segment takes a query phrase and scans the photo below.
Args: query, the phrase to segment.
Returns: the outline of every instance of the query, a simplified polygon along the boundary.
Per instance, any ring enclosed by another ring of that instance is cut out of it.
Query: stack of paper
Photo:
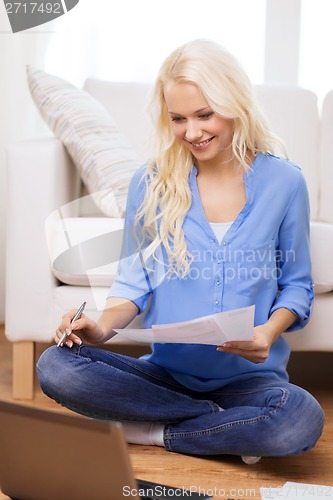
[[[290,482],[286,482],[283,487],[273,488],[260,488],[260,491],[262,500],[283,499],[283,498],[291,500],[313,500],[322,498],[325,499],[333,498],[333,486],[326,486],[311,484],[300,483]]]
[[[121,336],[138,342],[161,343],[180,343],[221,345],[228,341],[248,341],[253,339],[254,315],[255,306],[253,305],[248,307],[222,312],[188,321],[178,323],[155,325],[150,329],[131,329],[127,328],[114,330]]]

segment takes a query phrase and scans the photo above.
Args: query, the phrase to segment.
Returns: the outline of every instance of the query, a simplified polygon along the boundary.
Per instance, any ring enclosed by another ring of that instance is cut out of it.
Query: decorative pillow
[[[88,93],[59,78],[27,65],[27,74],[30,91],[37,107],[46,122],[57,137],[62,141],[78,170],[84,183],[99,209],[105,214],[112,217],[124,217],[128,187],[133,174],[144,161],[130,144],[126,138],[118,129],[112,118],[102,105]]]

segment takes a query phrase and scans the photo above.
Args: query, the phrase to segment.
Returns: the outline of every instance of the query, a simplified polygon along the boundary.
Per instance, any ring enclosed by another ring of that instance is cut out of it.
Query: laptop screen
[[[62,412],[53,412],[0,401],[0,488],[3,493],[15,499],[28,500],[93,500],[123,500],[127,497],[134,499],[144,498],[151,499],[175,498],[208,499],[212,497],[192,492],[185,491],[180,495],[179,489],[146,481],[137,481],[134,477],[127,445],[120,423],[102,420],[94,420],[74,414],[69,414]]]

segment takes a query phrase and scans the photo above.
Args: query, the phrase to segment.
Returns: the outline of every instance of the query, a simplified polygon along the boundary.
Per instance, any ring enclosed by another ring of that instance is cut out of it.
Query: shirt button
[[[216,299],[215,304],[218,305],[219,303],[218,299],[217,301]]]
[[[218,259],[217,262],[219,264],[222,262],[221,259]]]
[[[220,285],[220,280],[219,280],[215,283],[218,285]]]

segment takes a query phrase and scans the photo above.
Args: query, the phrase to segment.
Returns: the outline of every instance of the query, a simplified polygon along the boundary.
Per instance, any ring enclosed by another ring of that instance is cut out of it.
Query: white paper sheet
[[[116,329],[115,331],[122,337],[140,342],[157,343],[177,343],[200,344],[222,345],[227,341],[237,340],[241,341],[252,340],[253,336],[254,315],[255,305],[247,307],[223,312],[203,317],[188,321],[177,323],[157,325],[152,325],[152,329]]]
[[[260,491],[262,500],[284,499],[295,500],[313,500],[321,498],[326,499],[333,498],[333,487],[313,484],[300,483],[292,482],[286,482],[283,487],[273,488],[260,488]]]

